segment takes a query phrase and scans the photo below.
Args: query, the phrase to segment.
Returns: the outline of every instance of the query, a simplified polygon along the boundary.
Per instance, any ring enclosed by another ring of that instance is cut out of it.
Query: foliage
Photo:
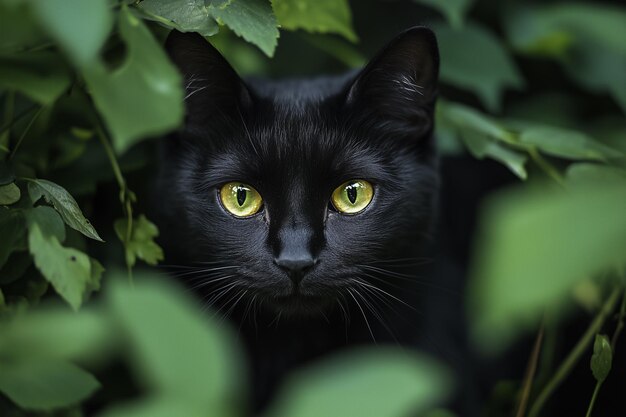
[[[364,56],[353,44],[360,40],[370,56],[390,33],[385,27],[385,15],[404,23],[424,19],[437,31],[441,52],[442,97],[437,110],[437,136],[443,153],[469,152],[473,157],[498,161],[524,182],[490,198],[485,205],[474,252],[468,298],[470,323],[477,345],[485,352],[501,351],[533,328],[545,329],[582,305],[596,316],[557,369],[544,369],[544,380],[525,379],[530,395],[510,408],[537,416],[583,356],[590,358],[589,378],[597,381],[588,410],[590,416],[602,384],[610,373],[626,311],[624,296],[626,252],[626,47],[626,10],[621,6],[588,2],[505,2],[487,7],[481,2],[416,0],[403,2],[401,14],[381,0],[354,3],[355,17],[347,0],[91,0],[0,0],[0,392],[1,415],[79,415],[107,381],[97,382],[103,365],[123,361],[142,396],[127,402],[109,399],[100,415],[110,417],[195,415],[247,416],[245,365],[234,336],[202,313],[178,288],[161,282],[156,274],[135,274],[138,260],[153,266],[163,259],[156,226],[142,213],[141,200],[129,187],[130,179],[150,162],[150,138],[161,136],[181,126],[184,113],[182,80],[160,44],[168,29],[198,32],[211,40],[243,74],[268,74],[269,68],[304,69],[312,72],[363,64]],[[445,397],[452,383],[441,366],[422,356],[394,350],[375,349],[341,355],[300,372],[284,388],[266,416],[353,415],[398,416],[434,409]],[[119,201],[111,205],[115,223],[96,230],[89,219],[95,217],[95,190],[103,184],[119,189]],[[126,278],[116,269],[121,263],[127,267]],[[611,338],[598,334],[614,330]],[[302,47],[314,52],[302,56]],[[53,305],[39,305],[42,298]]]

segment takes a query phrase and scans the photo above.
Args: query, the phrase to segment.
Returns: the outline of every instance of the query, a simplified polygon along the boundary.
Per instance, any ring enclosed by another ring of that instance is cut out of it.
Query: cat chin
[[[305,317],[322,316],[333,304],[331,300],[321,296],[310,296],[298,294],[299,295],[276,296],[268,298],[261,304],[269,311],[275,313],[281,313],[289,317]]]

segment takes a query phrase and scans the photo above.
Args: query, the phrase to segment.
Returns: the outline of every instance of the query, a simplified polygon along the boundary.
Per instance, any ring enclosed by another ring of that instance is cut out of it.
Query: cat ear
[[[173,29],[166,40],[165,47],[171,59],[184,76],[185,98],[187,113],[187,123],[193,125],[201,125],[211,117],[218,115],[229,116],[246,107],[251,105],[252,100],[249,90],[234,70],[221,54],[205,39],[197,33],[183,33]]]
[[[395,125],[402,129],[408,129],[417,134],[427,134],[432,128],[433,109],[437,93],[437,85],[439,62],[439,55],[435,35],[430,29],[423,27],[414,27],[402,33],[387,45],[357,76],[353,83],[349,86],[345,96],[346,104],[366,117],[389,126]]]

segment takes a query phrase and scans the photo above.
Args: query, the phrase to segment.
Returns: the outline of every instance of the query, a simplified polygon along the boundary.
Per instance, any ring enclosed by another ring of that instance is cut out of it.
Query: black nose
[[[296,284],[297,284],[301,281],[305,274],[315,263],[314,258],[308,254],[302,254],[299,256],[280,256],[275,259],[275,263],[289,274],[290,279]]]

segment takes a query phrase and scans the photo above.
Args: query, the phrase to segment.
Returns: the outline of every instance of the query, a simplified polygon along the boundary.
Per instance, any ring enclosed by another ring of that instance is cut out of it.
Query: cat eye
[[[331,197],[331,201],[334,208],[341,213],[351,215],[359,213],[369,205],[373,197],[373,186],[367,181],[358,179],[345,182],[335,189]]]
[[[222,186],[219,194],[222,205],[226,210],[235,216],[243,218],[252,216],[260,211],[263,201],[259,193],[250,185],[238,182],[230,182]]]

